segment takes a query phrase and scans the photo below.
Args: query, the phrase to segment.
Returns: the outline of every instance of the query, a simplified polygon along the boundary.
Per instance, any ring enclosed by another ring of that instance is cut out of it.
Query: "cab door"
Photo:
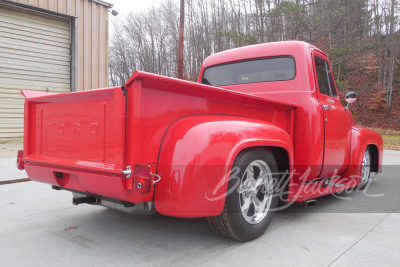
[[[349,152],[347,147],[350,136],[352,124],[352,118],[350,112],[343,107],[339,99],[327,57],[324,54],[314,51],[313,55],[315,78],[317,89],[317,93],[321,109],[323,113],[324,127],[324,152],[323,165],[320,177],[330,177],[334,175],[340,174],[346,169],[349,158]]]

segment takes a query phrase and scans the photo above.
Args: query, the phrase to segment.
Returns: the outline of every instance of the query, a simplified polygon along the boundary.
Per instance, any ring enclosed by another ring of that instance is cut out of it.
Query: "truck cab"
[[[291,41],[256,45],[225,51],[211,56],[204,61],[198,81],[203,83],[253,95],[285,102],[296,105],[293,143],[294,147],[294,166],[299,174],[296,178],[301,178],[309,181],[319,178],[329,177],[344,173],[350,164],[351,144],[352,131],[356,131],[353,118],[349,109],[341,104],[329,63],[327,55],[314,46],[304,42]],[[371,144],[375,159],[382,158],[377,155],[379,144]],[[309,174],[303,178],[300,174],[308,170]],[[378,165],[378,161],[374,161],[374,170]]]

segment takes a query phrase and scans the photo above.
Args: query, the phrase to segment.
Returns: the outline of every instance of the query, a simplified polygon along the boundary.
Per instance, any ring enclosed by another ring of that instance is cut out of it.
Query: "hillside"
[[[355,103],[350,105],[350,109],[354,117],[356,124],[372,128],[376,128],[388,130],[400,131],[400,84],[399,71],[397,66],[395,66],[392,100],[391,106],[388,119],[385,117],[386,109],[386,97],[387,93],[381,84],[378,83],[378,58],[376,54],[370,52],[367,57],[357,57],[347,62],[347,72],[344,76],[344,81],[342,81],[338,84],[345,84],[345,86],[339,86],[339,92],[343,105],[345,105],[344,96],[349,91],[354,91],[357,93],[358,99]]]

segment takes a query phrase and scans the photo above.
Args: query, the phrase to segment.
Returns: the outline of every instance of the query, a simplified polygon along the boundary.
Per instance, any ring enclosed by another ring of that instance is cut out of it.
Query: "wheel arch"
[[[290,155],[287,149],[284,148],[280,146],[247,146],[237,152],[232,162],[241,154],[253,149],[262,149],[271,151],[277,163],[277,165],[279,173],[283,174],[285,172],[289,170],[290,171],[291,169],[292,163]]]
[[[214,216],[222,213],[231,167],[236,157],[240,154],[251,149],[260,148],[271,150],[283,169],[291,165],[293,158],[293,147],[291,137],[282,129],[266,122],[245,118],[220,115],[201,115],[184,118],[170,127],[160,150],[159,161],[157,167],[158,173],[162,178],[155,188],[155,198],[156,208],[158,212],[165,215],[181,217],[195,217]]]
[[[370,150],[371,156],[371,172],[378,172],[379,166],[379,152],[378,148],[376,144],[370,144],[367,146]]]
[[[282,147],[278,146],[249,146],[239,151],[234,159],[236,159],[241,153],[245,153],[250,150],[255,149],[262,149],[266,150],[271,151],[276,161],[279,174],[280,185],[283,185],[282,188],[279,188],[281,194],[281,200],[288,199],[289,187],[292,181],[282,181],[283,178],[288,179],[293,179],[293,175],[290,175],[292,170],[293,162],[288,150]]]
[[[349,165],[346,171],[342,176],[345,177],[356,177],[356,183],[362,182],[360,177],[361,171],[362,160],[365,150],[370,147],[371,155],[373,159],[371,171],[378,173],[382,171],[383,144],[382,138],[380,134],[372,130],[360,127],[353,127],[352,130],[351,140],[350,155]]]
[[[382,171],[383,148],[383,140],[380,134],[375,131],[366,128],[358,127],[354,127],[353,130],[354,133],[359,133],[354,136],[357,136],[357,140],[356,144],[360,145],[362,150],[361,149],[362,154],[368,146],[371,152],[371,156],[373,157],[372,167],[371,171],[378,173]],[[352,146],[353,148],[353,143]]]

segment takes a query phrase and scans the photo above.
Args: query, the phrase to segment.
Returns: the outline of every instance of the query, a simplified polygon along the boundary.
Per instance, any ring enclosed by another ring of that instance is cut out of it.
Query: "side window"
[[[334,97],[337,97],[337,93],[335,88],[335,84],[334,83],[332,74],[330,69],[328,63],[326,63],[327,72],[329,79],[330,87],[331,91],[331,95]]]
[[[324,60],[318,57],[315,57],[316,72],[317,76],[318,85],[320,93],[330,96],[332,96],[336,97],[336,90],[334,84],[333,79],[328,63]]]

